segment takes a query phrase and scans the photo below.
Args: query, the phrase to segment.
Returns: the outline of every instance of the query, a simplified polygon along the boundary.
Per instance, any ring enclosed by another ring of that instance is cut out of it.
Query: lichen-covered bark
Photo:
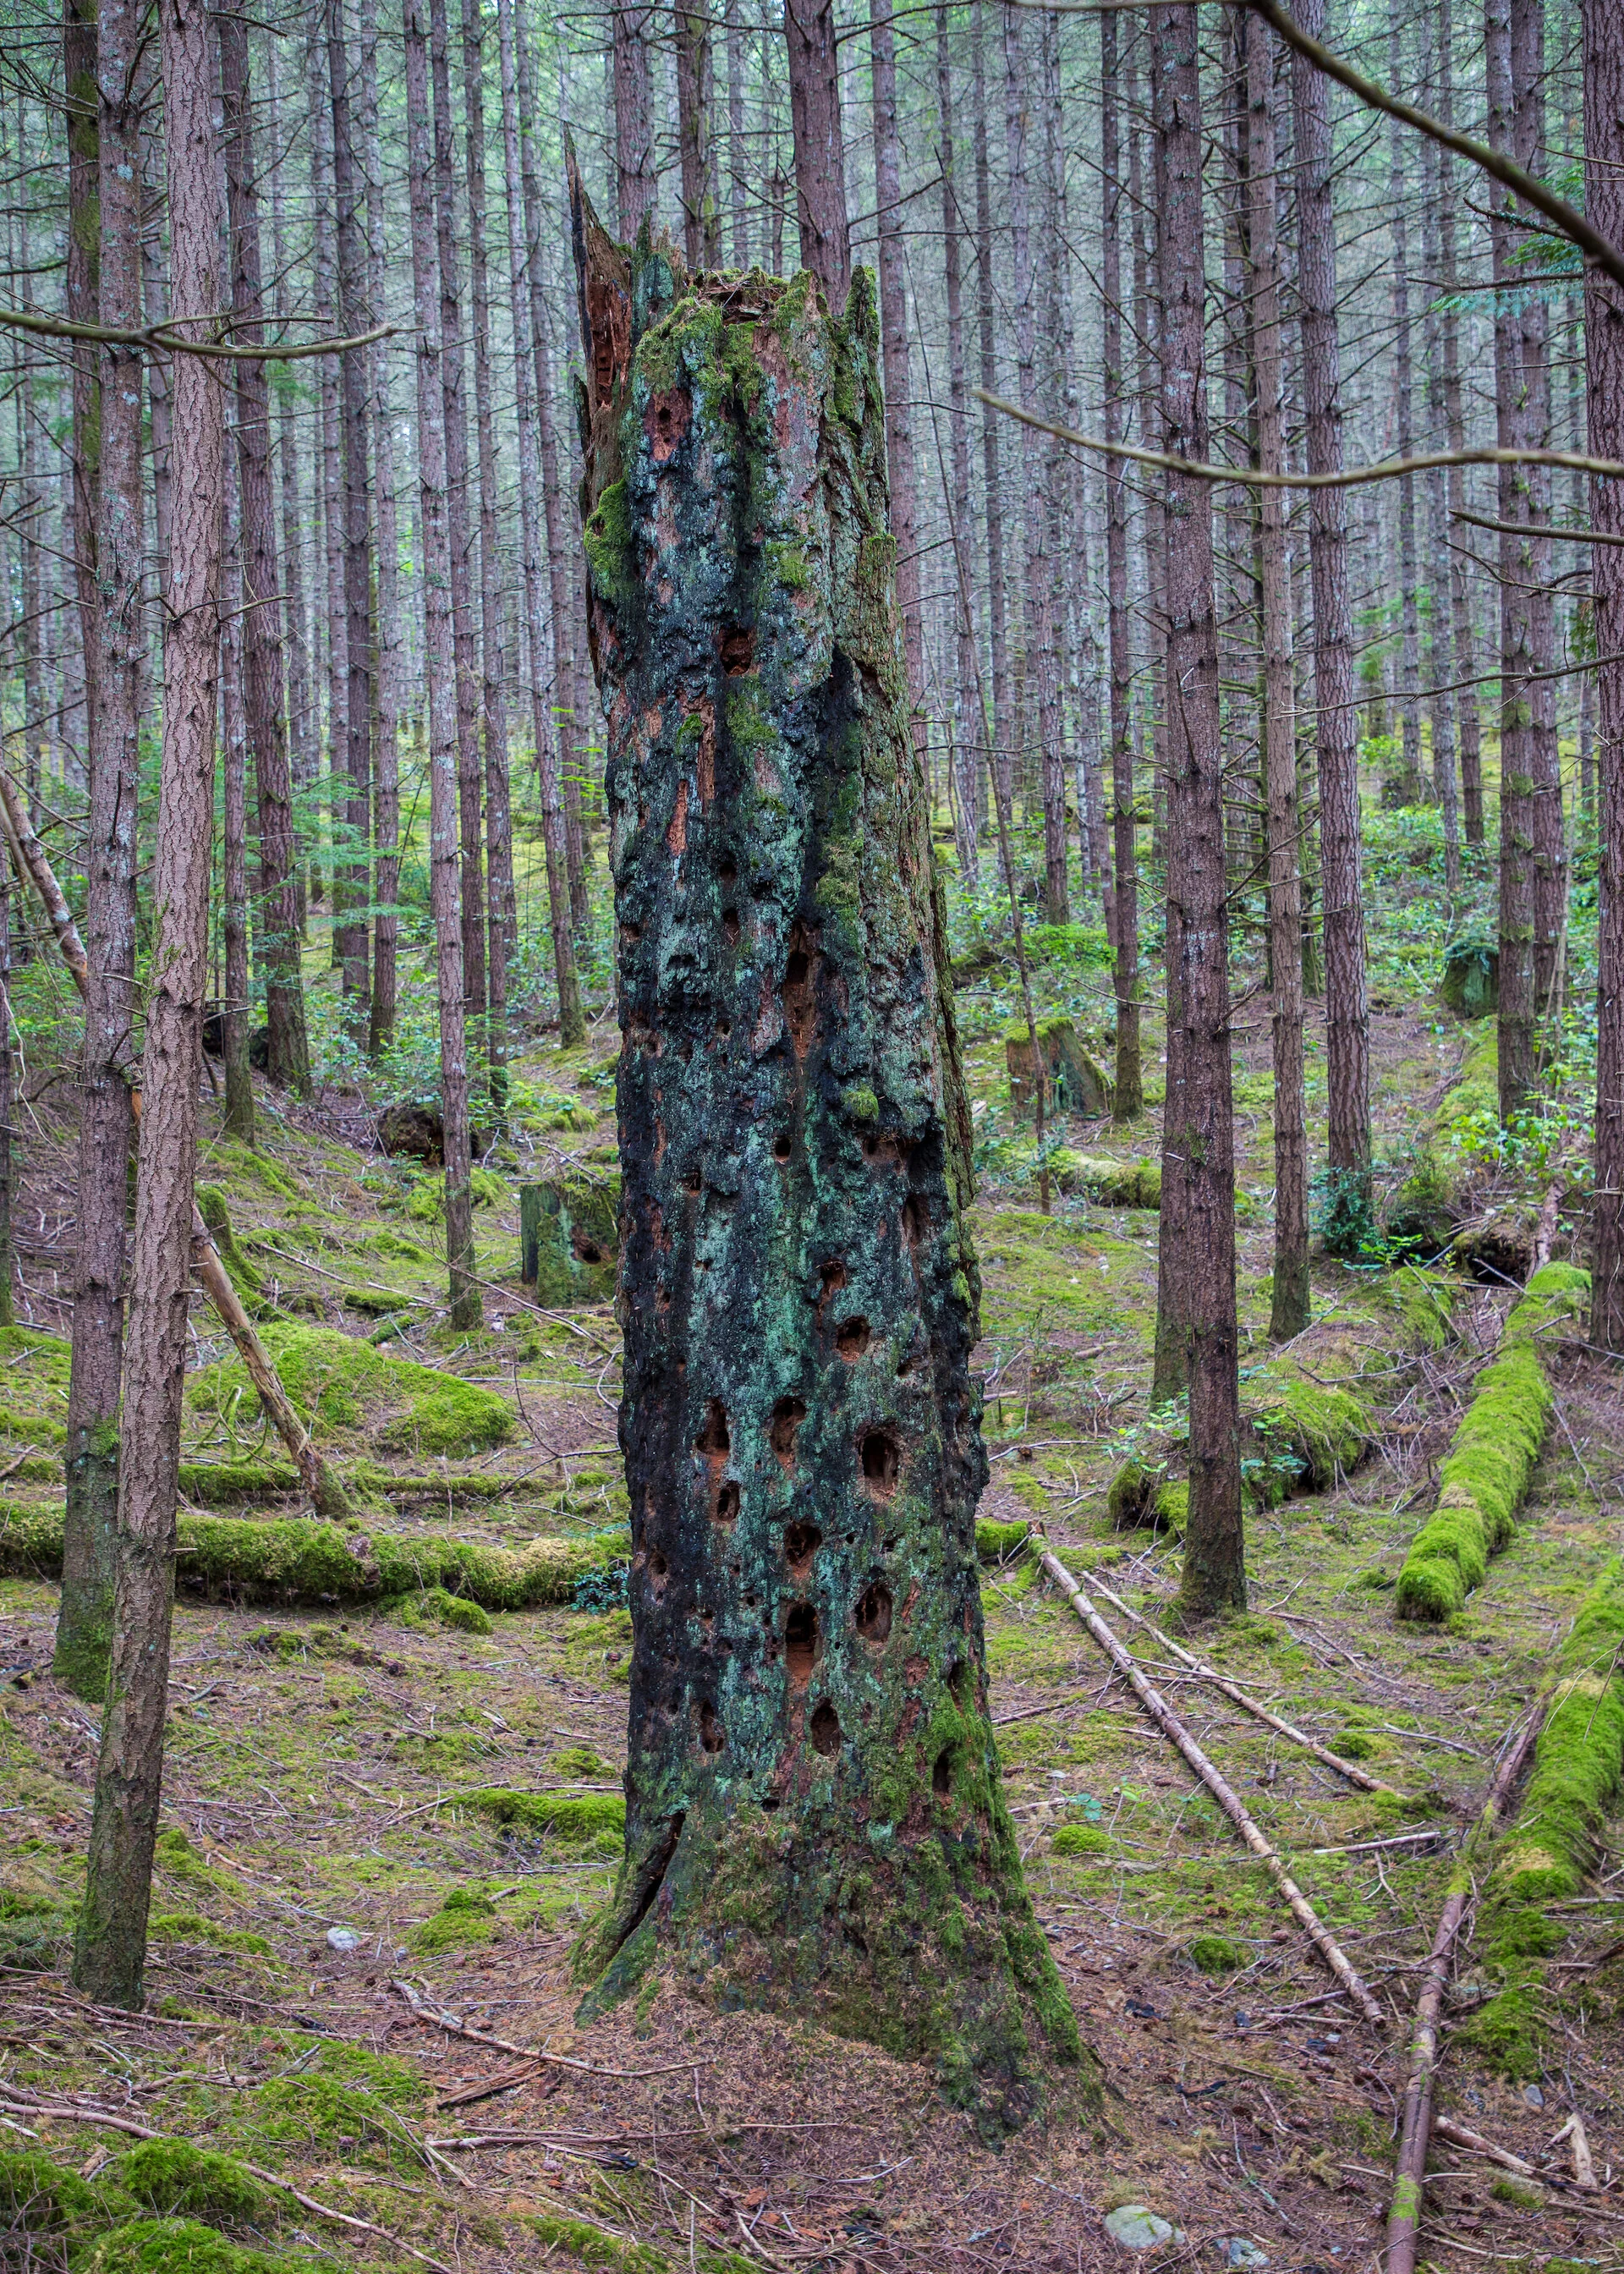
[[[811,275],[688,280],[665,246],[627,256],[599,231],[575,189],[589,385],[583,407],[593,651],[605,715],[623,1047],[620,1078],[625,1389],[620,1421],[635,1540],[627,1857],[613,1910],[590,1953],[605,2003],[658,1960],[721,1998],[785,2007],[940,2064],[948,2082],[996,2124],[1022,2112],[1035,2035],[1075,2058],[1077,2031],[1025,1893],[989,1721],[973,1513],[987,1472],[970,1371],[980,1286],[967,1227],[967,1126],[894,596],[873,286],[861,271],[844,320],[832,320]]]

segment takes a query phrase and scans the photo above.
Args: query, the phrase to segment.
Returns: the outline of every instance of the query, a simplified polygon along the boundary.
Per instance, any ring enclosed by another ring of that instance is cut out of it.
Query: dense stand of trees
[[[1621,362],[1620,24],[1602,0],[1349,0],[1061,10],[963,0],[923,11],[810,0],[545,15],[521,0],[275,0],[268,11],[66,0],[60,14],[13,3],[3,64],[11,419],[2,421],[7,759],[36,855],[60,876],[84,935],[78,1226],[61,1671],[109,1706],[88,1918],[109,1951],[99,1990],[128,1994],[139,1944],[106,1926],[145,1871],[157,1788],[136,1758],[162,1721],[162,1654],[137,1643],[169,1585],[202,1012],[218,1016],[228,1127],[253,1141],[252,1059],[288,1092],[359,1077],[433,1097],[443,1125],[451,1319],[478,1322],[469,1179],[476,1133],[501,1122],[513,1037],[538,1029],[572,1047],[607,979],[604,733],[579,503],[582,329],[569,245],[565,153],[624,241],[665,231],[690,272],[809,269],[838,319],[859,263],[875,267],[898,616],[915,749],[969,915],[1013,930],[1028,1009],[1022,922],[1102,926],[1116,977],[1116,1112],[1143,1111],[1145,1011],[1165,1013],[1162,1230],[1155,1391],[1191,1401],[1190,1608],[1242,1600],[1229,1058],[1232,948],[1266,951],[1275,1073],[1275,1337],[1306,1322],[1312,1189],[1346,1245],[1372,1222],[1362,802],[1438,809],[1451,904],[1494,862],[1501,1115],[1538,1114],[1562,1034],[1573,855],[1601,869],[1593,1338],[1624,1348],[1624,802]],[[1327,1099],[1323,1133],[1305,1113],[1304,1004],[1322,999]],[[34,899],[11,893],[7,957],[45,943]],[[130,1231],[124,1205],[139,1080],[140,1165]]]

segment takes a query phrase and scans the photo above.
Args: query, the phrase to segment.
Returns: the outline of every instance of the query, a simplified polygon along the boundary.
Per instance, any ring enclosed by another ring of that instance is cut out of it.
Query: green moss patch
[[[1102,1827],[1080,1825],[1064,1825],[1056,1831],[1051,1841],[1051,1852],[1057,1856],[1091,1856],[1109,1853],[1112,1844],[1109,1834]]]
[[[1555,1263],[1537,1273],[1507,1321],[1499,1354],[1477,1376],[1473,1397],[1440,1469],[1437,1510],[1414,1539],[1397,1582],[1395,1605],[1400,1617],[1438,1622],[1459,1611],[1486,1575],[1489,1561],[1510,1539],[1515,1515],[1527,1492],[1545,1435],[1552,1396],[1537,1346],[1539,1335],[1571,1312],[1589,1288],[1588,1274]]]
[[[274,2194],[236,2159],[176,2137],[144,2142],[115,2160],[109,2172],[143,2210],[164,2216],[180,2215],[234,2223],[263,2222],[274,2213]]]
[[[179,2218],[127,2222],[102,2235],[86,2255],[76,2261],[76,2274],[274,2274],[274,2270],[328,2266],[333,2263],[303,2253],[269,2253],[242,2247],[200,2221]]]
[[[464,1796],[464,1803],[503,1826],[553,1836],[565,1845],[584,1846],[604,1833],[624,1836],[625,1803],[621,1794],[524,1793],[500,1788],[486,1788]]]
[[[1019,1553],[1033,1537],[1031,1525],[1021,1520],[1002,1522],[993,1519],[977,1517],[975,1526],[976,1549],[979,1561],[992,1565],[1003,1563]]]
[[[327,1329],[282,1322],[266,1327],[265,1343],[290,1400],[314,1432],[350,1434],[365,1429],[371,1443],[383,1449],[464,1456],[504,1443],[515,1434],[515,1419],[505,1401],[493,1392],[431,1367],[387,1356],[372,1344]],[[187,1390],[188,1403],[199,1412],[241,1420],[259,1417],[259,1399],[240,1364],[232,1359],[200,1371]]]
[[[1248,1964],[1248,1954],[1240,1945],[1222,1935],[1208,1932],[1197,1935],[1185,1945],[1185,1954],[1200,1971],[1215,1977],[1237,1970]]]
[[[200,1944],[220,1951],[245,1955],[273,1956],[273,1946],[260,1933],[222,1927],[192,1910],[158,1914],[151,1919],[148,1932],[154,1940]]]
[[[1081,1193],[1102,1206],[1160,1210],[1162,1173],[1160,1160],[1121,1160],[1089,1156],[1064,1148],[1051,1156],[1050,1171],[1058,1190],[1065,1194]]]
[[[477,1887],[456,1887],[447,1894],[439,1909],[411,1931],[413,1947],[425,1955],[490,1940],[496,1925],[496,1904]]]

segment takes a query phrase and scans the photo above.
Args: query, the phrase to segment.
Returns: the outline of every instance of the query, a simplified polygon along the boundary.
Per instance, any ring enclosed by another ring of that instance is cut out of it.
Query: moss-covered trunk
[[[832,320],[811,277],[686,276],[667,246],[628,254],[606,239],[574,185],[589,385],[583,404],[593,651],[607,724],[621,1026],[623,1444],[635,1540],[627,1864],[594,1955],[602,2003],[660,1962],[726,1999],[776,2004],[939,2063],[951,2083],[997,2118],[1024,2105],[1034,2015],[1056,2051],[1075,2055],[1076,2029],[1025,1893],[989,1721],[973,1513],[987,1472],[968,1357],[977,1332],[978,1278],[967,1229],[966,1121],[895,605],[872,285],[860,275],[845,320]]]

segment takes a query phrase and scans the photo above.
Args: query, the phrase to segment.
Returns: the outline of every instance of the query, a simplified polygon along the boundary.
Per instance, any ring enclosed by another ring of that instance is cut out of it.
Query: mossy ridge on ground
[[[1598,1858],[1607,1812],[1624,1781],[1624,1688],[1617,1672],[1624,1646],[1624,1564],[1615,1559],[1606,1566],[1583,1603],[1560,1656],[1552,1704],[1537,1744],[1534,1765],[1513,1824],[1501,1841],[1485,1891],[1477,1929],[1479,1946],[1498,1976],[1501,1987],[1469,2024],[1473,2040],[1503,2074],[1518,2080],[1538,2073],[1554,1992],[1543,1963],[1566,1939],[1567,1928],[1550,1909],[1579,1894]]]
[[[312,1429],[353,1434],[365,1428],[371,1442],[382,1449],[465,1456],[506,1443],[515,1432],[515,1418],[506,1401],[492,1391],[434,1368],[387,1356],[372,1344],[331,1329],[287,1323],[267,1324],[263,1338],[289,1398]],[[186,1399],[194,1411],[241,1419],[259,1418],[259,1403],[244,1368],[234,1358],[204,1369],[189,1383]]]
[[[1568,1264],[1553,1263],[1536,1274],[1507,1319],[1498,1354],[1477,1375],[1472,1397],[1440,1469],[1437,1508],[1411,1544],[1397,1583],[1395,1607],[1401,1617],[1437,1622],[1457,1613],[1485,1577],[1491,1557],[1507,1544],[1543,1444],[1552,1396],[1538,1349],[1539,1336],[1575,1312],[1589,1293],[1589,1275]]]

